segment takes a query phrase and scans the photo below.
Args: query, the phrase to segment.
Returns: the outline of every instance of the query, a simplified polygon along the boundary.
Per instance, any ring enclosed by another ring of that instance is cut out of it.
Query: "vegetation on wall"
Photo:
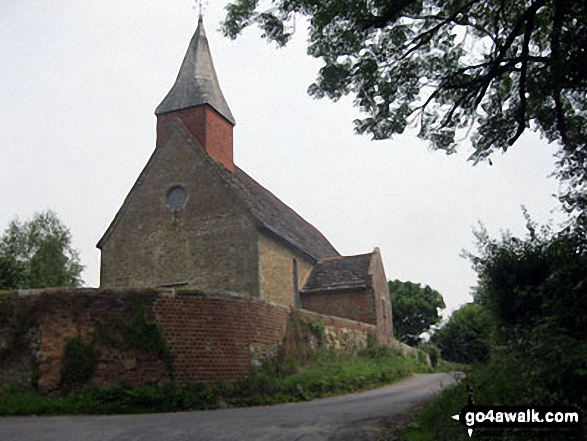
[[[34,355],[31,351],[30,346],[31,330],[35,330],[38,324],[39,316],[39,310],[38,306],[27,302],[15,302],[13,293],[0,293],[0,329],[8,330],[4,336],[4,340],[0,346],[0,367],[4,364],[23,357],[28,357],[33,359]]]
[[[173,374],[173,357],[166,342],[162,331],[156,323],[149,320],[147,310],[144,299],[137,297],[129,306],[125,315],[114,314],[103,317],[97,321],[95,340],[108,346],[122,350],[133,349],[137,349],[155,353],[160,360],[164,361],[170,374]]]
[[[88,382],[92,377],[95,371],[99,355],[99,352],[95,349],[91,343],[86,342],[80,338],[76,337],[68,341],[64,349],[63,358],[61,364],[61,388],[66,394],[73,390],[78,390]]]

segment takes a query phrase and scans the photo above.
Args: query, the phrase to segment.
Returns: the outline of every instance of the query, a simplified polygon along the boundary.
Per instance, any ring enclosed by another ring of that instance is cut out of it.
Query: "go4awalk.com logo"
[[[537,429],[547,429],[559,431],[569,431],[580,430],[582,426],[582,412],[577,406],[480,406],[474,405],[470,394],[468,404],[457,414],[451,417],[464,425],[467,429],[470,438],[472,437],[474,429],[504,429],[511,428],[532,430]]]

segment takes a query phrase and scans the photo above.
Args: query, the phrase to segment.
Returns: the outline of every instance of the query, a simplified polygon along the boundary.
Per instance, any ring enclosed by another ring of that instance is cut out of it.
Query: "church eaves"
[[[217,76],[214,67],[203,23],[202,17],[200,17],[197,28],[191,40],[176,80],[172,88],[155,111],[156,115],[167,113],[200,105],[208,104],[231,123],[235,124],[234,118],[220,88]]]

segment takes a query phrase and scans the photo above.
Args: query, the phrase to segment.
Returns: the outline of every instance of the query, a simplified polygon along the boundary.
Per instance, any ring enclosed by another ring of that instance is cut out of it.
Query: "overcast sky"
[[[547,177],[553,171],[555,148],[533,135],[526,136],[506,154],[492,156],[493,166],[482,164],[474,167],[466,161],[468,146],[463,142],[462,153],[450,156],[432,151],[411,132],[392,140],[376,142],[353,133],[352,120],[359,115],[350,98],[336,103],[314,100],[305,93],[321,64],[305,54],[306,32],[300,24],[293,42],[283,50],[263,41],[258,30],[250,29],[234,42],[216,32],[224,15],[225,0],[206,4],[204,21],[221,87],[237,123],[234,132],[234,162],[323,232],[341,254],[350,255],[381,249],[388,278],[427,284],[442,293],[449,311],[471,300],[470,289],[477,279],[468,261],[459,256],[462,249],[473,249],[472,227],[482,221],[493,236],[506,229],[523,235],[525,222],[520,209],[523,203],[538,222],[557,217],[556,180]],[[99,286],[100,253],[96,246],[155,147],[155,109],[172,86],[191,37],[197,25],[198,14],[193,1],[129,0],[102,0],[98,2],[5,0],[0,2],[0,226],[2,232],[14,217],[24,220],[50,207],[71,230],[74,247],[80,250],[85,286]]]

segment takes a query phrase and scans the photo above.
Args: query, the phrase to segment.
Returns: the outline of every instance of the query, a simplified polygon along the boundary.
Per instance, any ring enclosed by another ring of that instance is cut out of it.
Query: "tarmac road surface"
[[[0,417],[0,440],[5,441],[176,441],[212,440],[233,441],[256,440],[268,441],[295,440],[375,440],[383,420],[405,412],[430,398],[441,389],[457,381],[459,374],[438,373],[413,376],[392,385],[369,391],[307,402],[286,404],[263,407],[157,414],[101,416]]]

